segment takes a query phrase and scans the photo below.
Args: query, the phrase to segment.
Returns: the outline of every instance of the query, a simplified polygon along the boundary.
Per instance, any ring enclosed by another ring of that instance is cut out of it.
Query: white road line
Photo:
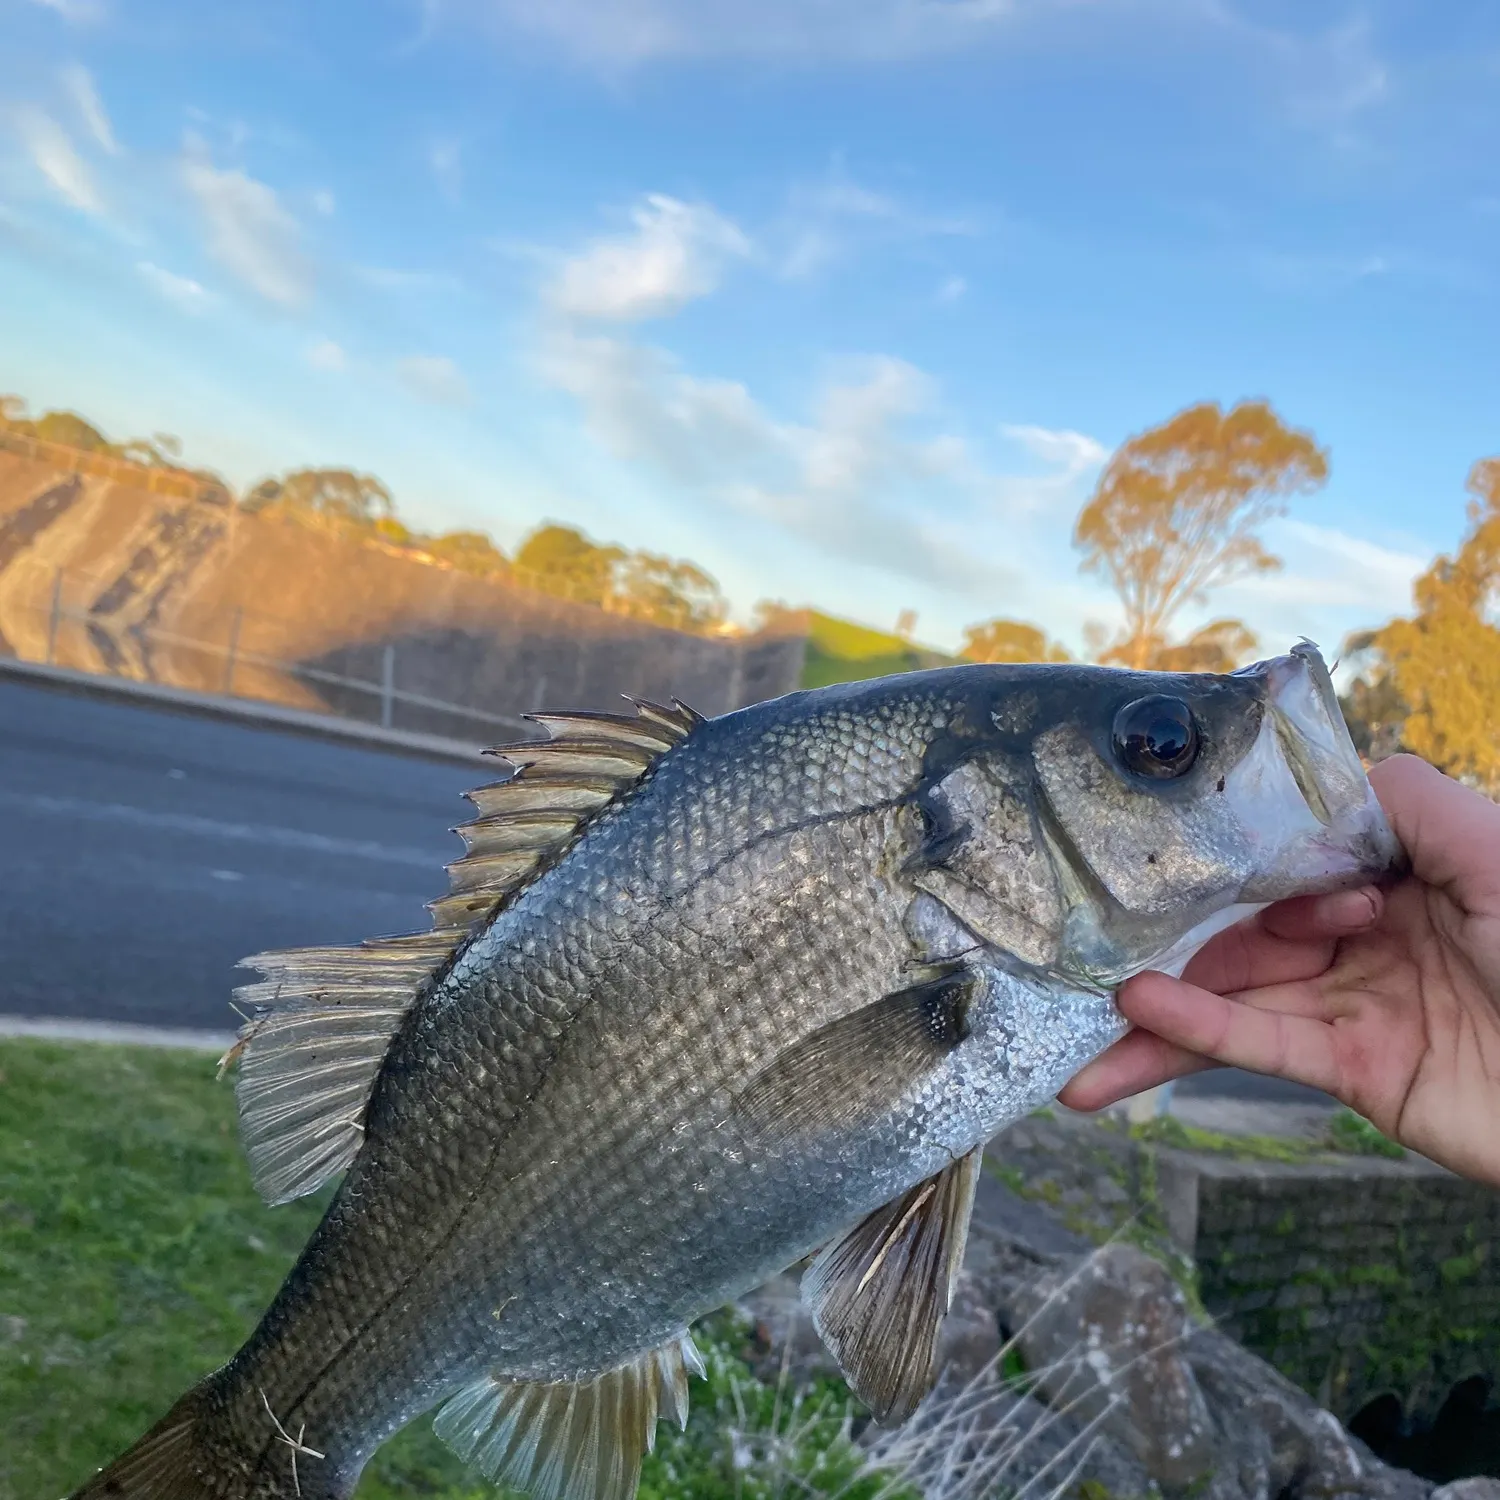
[[[225,1052],[236,1041],[235,1032],[147,1026],[133,1024],[69,1019],[0,1015],[0,1037],[24,1037],[63,1041],[81,1041],[183,1049],[218,1054]]]
[[[443,865],[443,857],[427,850],[324,835],[275,825],[233,823],[189,814],[148,810],[125,804],[98,802],[75,798],[0,790],[0,806],[94,822],[111,822],[212,838],[350,857],[437,870]]]

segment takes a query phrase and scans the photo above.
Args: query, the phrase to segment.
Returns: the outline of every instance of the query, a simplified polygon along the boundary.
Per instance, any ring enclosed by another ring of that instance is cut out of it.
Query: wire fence
[[[154,493],[221,505],[228,505],[233,497],[224,485],[203,478],[186,470],[159,467],[35,438],[0,427],[0,449],[40,462],[65,472],[100,476]]]
[[[514,586],[429,598],[361,593],[341,579],[333,597],[297,594],[294,618],[255,610],[218,595],[194,592],[194,551],[179,536],[143,541],[124,570],[102,573],[48,566],[30,541],[0,571],[0,655],[203,694],[273,703],[471,744],[530,738],[535,731],[522,716],[549,707],[617,709],[622,691],[664,701],[676,696],[710,717],[797,688],[804,672],[805,637],[777,632],[733,637],[676,631]]]
[[[105,583],[72,570],[55,569],[35,652],[0,633],[0,653],[53,666],[81,666],[84,670],[136,680],[163,681],[148,665],[170,652],[177,670],[164,674],[168,686],[188,686],[218,696],[277,702],[263,693],[244,691],[244,676],[253,671],[316,689],[333,688],[368,703],[369,713],[339,714],[322,693],[319,708],[339,716],[366,719],[387,729],[397,728],[398,708],[417,709],[424,718],[436,715],[468,726],[475,740],[491,737],[486,731],[501,730],[509,734],[533,732],[523,718],[398,687],[399,646],[389,642],[378,648],[379,676],[373,680],[259,651],[246,644],[246,625],[266,618],[237,606],[229,612],[226,637],[221,641],[188,634],[146,620],[120,621],[90,606],[70,602],[68,593],[90,592],[78,584]],[[200,669],[184,675],[181,656],[196,659]]]

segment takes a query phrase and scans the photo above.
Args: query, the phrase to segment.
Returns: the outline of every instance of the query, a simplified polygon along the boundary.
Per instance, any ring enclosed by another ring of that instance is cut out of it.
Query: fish
[[[541,1500],[631,1500],[659,1419],[686,1423],[695,1321],[805,1260],[801,1292],[821,1336],[877,1422],[903,1422],[929,1391],[986,1145],[1128,1030],[1113,999],[1124,980],[1150,967],[1176,973],[1211,935],[1275,900],[1381,880],[1403,857],[1350,741],[1323,658],[1309,642],[1233,674],[1168,674],[1084,665],[962,665],[795,693],[707,720],[678,703],[535,716],[547,737],[502,749],[513,773],[469,794],[476,809],[429,932],[246,959],[263,977],[238,993],[255,1009],[232,1053],[243,1142],[257,1189],[275,1205],[338,1181],[323,1219],[245,1346],[193,1388],[128,1452],[80,1487],[77,1500],[343,1500],[380,1442],[434,1408],[436,1431],[480,1473]]]

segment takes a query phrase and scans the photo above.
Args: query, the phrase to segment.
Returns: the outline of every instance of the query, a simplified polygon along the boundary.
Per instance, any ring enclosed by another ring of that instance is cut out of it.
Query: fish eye
[[[1185,774],[1196,760],[1200,746],[1200,734],[1192,711],[1184,700],[1164,695],[1153,695],[1133,701],[1119,710],[1113,723],[1113,742],[1115,753],[1124,767],[1135,775],[1152,779],[1171,779]]]

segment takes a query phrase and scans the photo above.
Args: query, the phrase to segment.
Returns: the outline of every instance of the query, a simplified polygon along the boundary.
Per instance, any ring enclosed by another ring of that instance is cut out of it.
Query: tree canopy
[[[377,521],[395,519],[395,503],[389,489],[375,476],[346,469],[302,469],[289,472],[280,478],[268,477],[250,488],[242,501],[243,508],[256,513],[274,506],[289,512],[339,525],[373,526]]]
[[[1394,620],[1351,644],[1368,649],[1374,657],[1349,705],[1365,719],[1366,736],[1395,721],[1387,736],[1444,770],[1496,792],[1500,784],[1500,631],[1489,619],[1500,584],[1500,456],[1476,462],[1468,477],[1468,531],[1454,555],[1440,555],[1414,585],[1414,615]]]
[[[1328,474],[1327,456],[1309,433],[1288,427],[1266,401],[1244,401],[1225,411],[1215,402],[1199,403],[1125,442],[1111,458],[1076,523],[1073,543],[1083,554],[1082,568],[1104,575],[1124,605],[1125,629],[1102,658],[1137,668],[1164,665],[1173,651],[1198,661],[1253,637],[1239,621],[1218,620],[1181,646],[1172,646],[1169,629],[1182,609],[1235,579],[1278,568],[1281,561],[1266,549],[1258,533],[1267,521],[1285,512],[1287,497],[1322,485]]]
[[[965,628],[961,653],[964,659],[975,662],[996,663],[1062,662],[1071,660],[1069,653],[1060,644],[1050,641],[1042,629],[1029,623],[1004,618],[996,618]]]

